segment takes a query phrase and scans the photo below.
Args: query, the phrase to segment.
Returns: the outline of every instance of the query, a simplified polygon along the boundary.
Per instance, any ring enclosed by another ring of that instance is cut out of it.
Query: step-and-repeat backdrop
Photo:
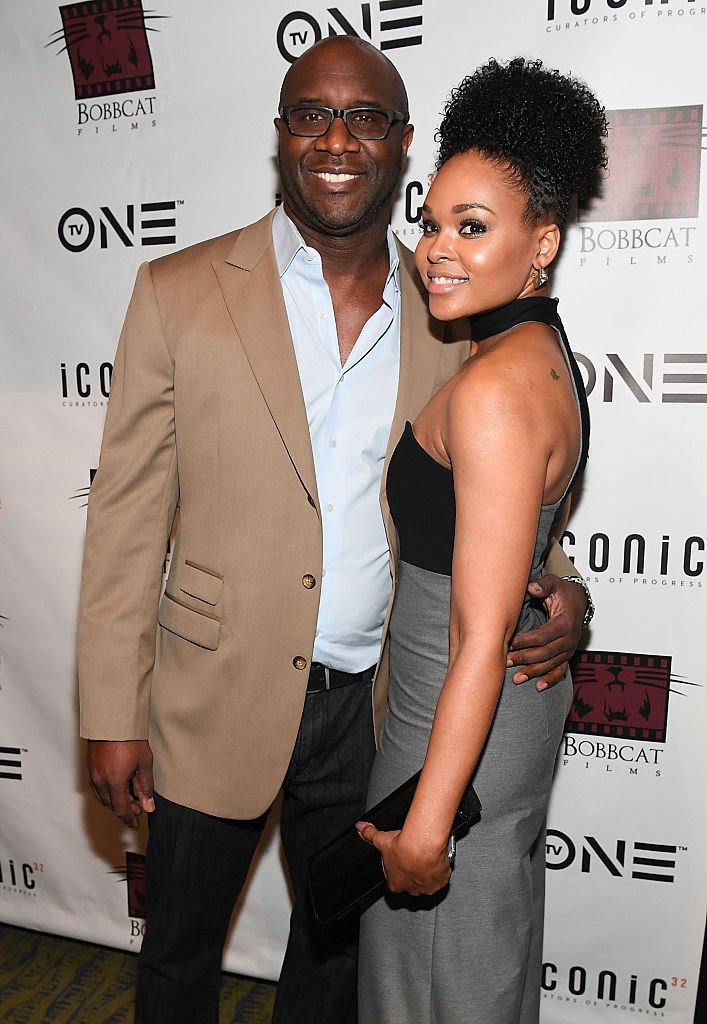
[[[414,248],[419,210],[433,169],[435,128],[448,89],[489,56],[531,55],[586,78],[611,113],[610,170],[602,197],[569,228],[553,286],[586,381],[593,418],[593,457],[563,544],[593,588],[599,610],[575,675],[576,699],[561,750],[547,836],[548,897],[542,1013],[545,1024],[658,1018],[675,1023],[692,1021],[705,918],[707,846],[704,777],[707,490],[704,447],[707,406],[707,343],[704,320],[707,197],[700,183],[706,78],[707,9],[701,0],[340,0],[254,1],[244,0],[99,0],[62,5],[45,0],[2,3],[2,224],[0,423],[2,470],[0,489],[0,919],[14,923],[137,950],[142,935],[143,832],[133,836],[87,795],[76,727],[74,628],[85,512],[109,392],[114,347],[138,263],[256,219],[278,200],[273,121],[281,78],[292,60],[318,38],[343,32],[369,39],[397,64],[409,88],[416,137],[393,222],[402,241]],[[290,908],[276,829],[272,828],[236,917],[227,950],[226,967],[256,976],[277,977]]]

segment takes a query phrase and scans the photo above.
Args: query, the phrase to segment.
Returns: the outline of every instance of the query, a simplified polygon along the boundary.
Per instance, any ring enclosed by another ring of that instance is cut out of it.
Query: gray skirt
[[[536,1024],[539,1014],[544,894],[544,825],[557,751],[573,695],[569,674],[554,687],[538,694],[532,681],[519,686],[512,683],[513,669],[507,671],[493,724],[472,780],[483,806],[481,818],[459,841],[450,887],[434,897],[415,898],[389,895],[378,900],[362,917],[359,980],[359,1021],[366,1024]],[[436,706],[447,668],[451,578],[401,562],[390,632],[391,670],[388,711],[369,789],[369,805],[378,801],[422,766]],[[518,630],[533,629],[543,621],[542,613],[525,603]]]

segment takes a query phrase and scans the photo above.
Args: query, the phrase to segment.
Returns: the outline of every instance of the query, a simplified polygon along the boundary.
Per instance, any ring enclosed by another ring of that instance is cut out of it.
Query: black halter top
[[[386,485],[388,501],[398,534],[401,560],[440,574],[451,575],[454,541],[455,505],[453,472],[439,463],[416,441],[411,424],[407,422],[402,436],[390,460]],[[515,300],[500,308],[472,316],[470,320],[473,340],[482,341],[526,322],[542,322],[556,330],[564,357],[572,375],[581,424],[581,444],[574,472],[559,505],[586,464],[589,442],[589,413],[583,381],[557,310],[558,300],[542,296],[533,296]]]

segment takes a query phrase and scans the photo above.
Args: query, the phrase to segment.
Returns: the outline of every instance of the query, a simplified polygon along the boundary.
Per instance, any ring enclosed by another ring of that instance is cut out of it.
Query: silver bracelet
[[[562,576],[562,580],[573,583],[579,586],[584,590],[587,600],[587,606],[584,618],[582,624],[582,631],[588,628],[595,614],[595,608],[589,587],[585,580],[579,576]]]

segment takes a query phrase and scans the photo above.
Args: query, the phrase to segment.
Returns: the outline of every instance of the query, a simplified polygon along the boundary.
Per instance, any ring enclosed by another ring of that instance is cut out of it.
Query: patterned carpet
[[[135,955],[0,924],[0,1021],[4,1024],[133,1024],[132,1008],[135,978]],[[220,1024],[270,1024],[275,991],[275,984],[224,974],[220,1008]]]

